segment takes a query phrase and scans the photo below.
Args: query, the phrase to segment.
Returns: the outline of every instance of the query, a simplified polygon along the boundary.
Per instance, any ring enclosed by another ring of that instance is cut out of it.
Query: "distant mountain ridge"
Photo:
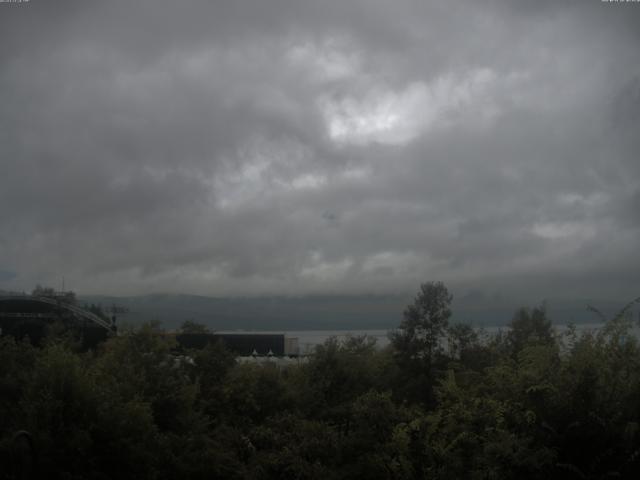
[[[192,320],[206,325],[213,330],[345,330],[390,329],[397,327],[402,319],[403,310],[412,300],[413,296],[389,295],[310,296],[290,297],[281,296],[263,297],[212,297],[182,294],[152,294],[148,295],[120,297],[116,296],[90,295],[79,296],[79,303],[96,304],[105,307],[116,305],[127,308],[129,313],[119,317],[119,322],[137,324],[145,321],[158,320],[168,329],[177,328],[184,320]],[[519,306],[535,306],[530,304],[473,294],[454,299],[452,321],[469,323],[475,326],[502,326],[507,324]],[[624,307],[625,302],[607,300],[595,301],[586,299],[546,300],[548,313],[554,323],[598,323],[598,317],[586,309],[590,303],[609,317]],[[633,315],[638,315],[637,307]]]

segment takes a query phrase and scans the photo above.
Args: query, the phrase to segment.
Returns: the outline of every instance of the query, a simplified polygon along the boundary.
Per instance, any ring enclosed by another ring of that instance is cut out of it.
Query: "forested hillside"
[[[119,321],[133,325],[159,320],[166,329],[176,329],[184,320],[192,320],[205,324],[210,330],[358,330],[395,328],[402,317],[402,309],[411,299],[411,295],[338,295],[239,297],[211,297],[192,295],[157,294],[127,297],[88,295],[78,296],[81,304],[93,304],[108,308],[114,305],[125,307],[127,313],[118,317]],[[452,307],[452,321],[458,323],[468,323],[474,326],[505,326],[510,320],[514,311],[525,301],[474,291],[455,297]],[[599,320],[584,308],[590,303],[597,304],[600,309],[608,315],[616,314],[621,302],[615,299],[587,298],[545,298],[547,312],[554,323],[563,324],[570,322],[581,324]]]

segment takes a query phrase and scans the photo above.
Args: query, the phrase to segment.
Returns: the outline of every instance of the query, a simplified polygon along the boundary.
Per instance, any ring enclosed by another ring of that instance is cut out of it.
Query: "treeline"
[[[449,325],[451,297],[442,283],[424,283],[386,349],[378,349],[371,338],[355,337],[339,343],[335,338],[318,347],[308,362],[282,370],[273,365],[240,364],[219,344],[176,356],[176,346],[156,325],[148,324],[107,341],[94,351],[81,352],[71,335],[51,336],[40,349],[7,336],[0,338],[0,478],[109,479],[379,479],[640,478],[640,345],[631,332],[632,322],[624,310],[597,332],[578,334],[572,328],[560,335],[554,331],[543,307],[519,310],[504,333],[486,337],[465,325]]]

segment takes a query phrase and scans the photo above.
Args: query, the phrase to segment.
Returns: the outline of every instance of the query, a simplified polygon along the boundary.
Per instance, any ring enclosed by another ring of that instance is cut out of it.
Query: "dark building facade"
[[[239,356],[248,356],[256,354],[261,356],[266,355],[285,356],[285,334],[225,334],[185,333],[176,335],[176,339],[179,345],[185,349],[199,349],[204,348],[207,344],[221,341],[227,349]]]

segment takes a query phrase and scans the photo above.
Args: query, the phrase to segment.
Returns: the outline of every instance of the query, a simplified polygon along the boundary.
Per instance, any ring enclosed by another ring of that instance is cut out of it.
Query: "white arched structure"
[[[81,318],[88,320],[106,329],[111,332],[115,331],[113,325],[109,322],[89,311],[63,301],[48,297],[24,295],[12,295],[8,296],[0,296],[0,302],[11,301],[28,301],[35,302],[52,306],[65,310],[76,315]]]

